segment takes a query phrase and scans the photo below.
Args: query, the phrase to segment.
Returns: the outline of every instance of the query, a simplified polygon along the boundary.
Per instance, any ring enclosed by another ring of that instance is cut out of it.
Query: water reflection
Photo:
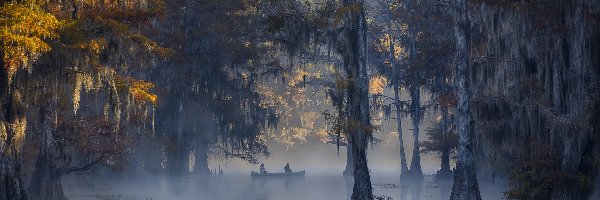
[[[451,179],[449,180],[440,180],[436,181],[436,184],[439,189],[440,193],[439,199],[441,200],[445,200],[449,199],[451,193],[452,185],[453,183]]]
[[[400,199],[413,200],[420,200],[421,198],[421,191],[423,187],[423,184],[424,180],[412,181],[406,181],[401,180],[400,183]]]
[[[183,178],[174,179],[170,178],[154,179],[148,178],[135,181],[128,179],[124,181],[96,182],[96,185],[103,187],[85,188],[79,188],[75,185],[69,185],[67,192],[71,200],[95,200],[104,195],[129,196],[133,198],[119,198],[124,200],[151,199],[218,200],[279,200],[283,199],[292,200],[299,200],[312,199],[316,200],[345,199],[350,199],[352,193],[353,183],[352,177],[346,177],[339,175],[311,175],[304,177],[251,178],[249,174]],[[377,175],[372,177],[374,195],[390,197],[395,200],[440,200],[449,198],[452,185],[451,181],[445,182],[435,182],[431,176],[426,176],[424,180],[415,182],[407,181],[402,182],[395,176],[387,176]],[[483,194],[484,199],[499,199],[501,192]]]
[[[344,175],[346,176],[343,176],[346,187],[346,199],[351,199],[352,194],[353,190],[353,187],[354,181],[352,176]]]

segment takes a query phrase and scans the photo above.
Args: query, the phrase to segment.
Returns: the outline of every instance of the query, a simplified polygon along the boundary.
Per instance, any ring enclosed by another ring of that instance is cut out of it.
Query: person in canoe
[[[286,163],[285,167],[284,168],[284,172],[287,173],[292,173],[292,171],[289,165],[289,163]]]
[[[264,174],[268,173],[267,172],[264,166],[264,163],[261,163],[259,170],[260,170],[260,173]]]

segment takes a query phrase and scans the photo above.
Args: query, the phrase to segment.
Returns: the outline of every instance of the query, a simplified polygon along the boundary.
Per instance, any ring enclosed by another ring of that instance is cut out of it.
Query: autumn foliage
[[[53,15],[44,11],[39,3],[35,1],[29,1],[21,4],[15,3],[6,3],[0,7],[0,39],[2,42],[0,49],[2,53],[2,60],[4,63],[4,68],[9,72],[9,80],[19,67],[27,67],[33,61],[42,54],[51,50],[50,45],[44,39],[53,39],[58,37],[58,31],[61,27],[63,23]]]

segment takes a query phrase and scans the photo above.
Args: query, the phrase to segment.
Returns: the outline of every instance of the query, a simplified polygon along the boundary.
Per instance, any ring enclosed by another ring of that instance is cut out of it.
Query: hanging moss
[[[541,166],[510,165],[521,160],[536,160],[532,155],[537,155],[541,150],[530,143],[538,143],[546,146],[556,153],[555,160],[549,160],[553,170],[560,171],[569,176],[595,176],[596,172],[588,171],[584,173],[579,170],[587,165],[580,159],[585,153],[582,149],[596,144],[588,142],[592,129],[590,122],[593,108],[592,103],[598,94],[590,89],[590,84],[595,84],[595,68],[591,65],[593,50],[581,45],[597,33],[598,21],[583,17],[586,13],[592,15],[595,7],[582,1],[556,1],[551,3],[544,4],[520,2],[488,2],[484,3],[476,2],[472,4],[476,11],[473,16],[474,61],[476,66],[471,71],[471,82],[476,99],[480,102],[475,110],[475,120],[478,120],[476,146],[484,180],[498,174],[509,175],[509,171],[527,173],[546,169]],[[590,182],[584,184],[579,188],[575,186],[578,179],[556,179],[547,184],[530,183],[518,178],[513,180],[515,185],[530,184],[532,190],[544,190],[543,194],[550,198],[558,198],[577,199],[586,197]]]

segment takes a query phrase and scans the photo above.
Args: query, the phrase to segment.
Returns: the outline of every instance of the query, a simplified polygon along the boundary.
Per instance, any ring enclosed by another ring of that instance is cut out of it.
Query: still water
[[[248,175],[233,175],[214,176],[206,178],[190,178],[182,180],[164,179],[146,179],[142,178],[138,181],[116,181],[96,183],[91,187],[81,187],[76,184],[66,184],[67,195],[73,200],[94,200],[98,199],[113,200],[166,200],[173,199],[206,200],[313,200],[349,199],[352,189],[352,180],[339,175],[309,175],[305,177],[283,178],[252,178]],[[396,200],[435,200],[448,199],[451,191],[451,183],[439,184],[434,182],[432,176],[425,176],[425,180],[420,183],[401,183],[396,175],[387,176],[383,175],[374,175],[372,179],[375,196],[386,196]],[[499,190],[482,188],[482,199],[501,199],[503,193]]]

